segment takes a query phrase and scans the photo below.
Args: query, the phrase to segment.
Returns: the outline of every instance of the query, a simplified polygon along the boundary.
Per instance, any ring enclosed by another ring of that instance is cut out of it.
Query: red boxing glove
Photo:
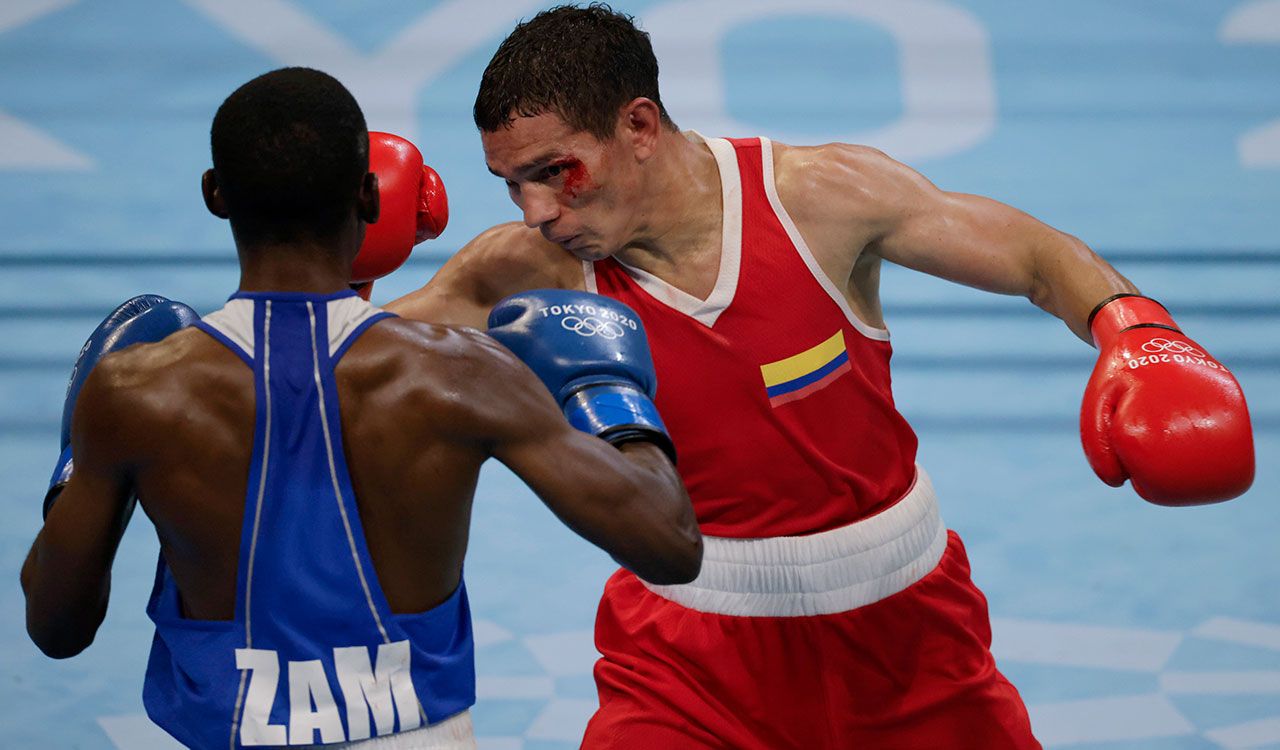
[[[367,226],[365,238],[352,267],[352,282],[358,284],[388,275],[404,264],[415,244],[438,237],[448,222],[448,206],[445,188],[437,173],[423,162],[423,156],[411,142],[392,134],[370,131],[370,170],[377,175],[379,184],[380,216],[377,222]]]
[[[1156,301],[1134,294],[1119,294],[1101,302],[1090,317],[1089,325],[1100,354],[1084,395],[1080,424],[1084,451],[1093,470],[1107,484],[1118,487],[1128,478],[1139,495],[1154,504],[1180,506],[1226,501],[1247,491],[1254,477],[1255,463],[1250,419],[1242,390],[1232,374],[1178,329],[1166,310]]]

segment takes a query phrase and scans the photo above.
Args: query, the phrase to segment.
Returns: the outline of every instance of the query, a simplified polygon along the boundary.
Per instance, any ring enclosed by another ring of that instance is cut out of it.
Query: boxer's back
[[[115,396],[133,404],[115,427],[135,472],[134,486],[161,539],[162,555],[148,613],[157,626],[143,694],[150,718],[189,746],[209,747],[230,736],[233,745],[335,742],[406,731],[456,715],[474,703],[474,672],[469,610],[461,574],[472,493],[484,454],[484,415],[469,411],[493,367],[468,369],[468,362],[481,347],[475,335],[395,319],[352,294],[237,293],[227,306],[160,344],[136,349],[105,362]]]
[[[476,365],[477,334],[389,317],[368,328],[351,344],[334,369],[340,415],[341,444],[377,577],[394,612],[420,612],[447,598],[458,584],[466,543],[472,493],[485,452],[482,444],[469,438],[468,424],[479,405],[468,401],[470,394],[483,395],[493,371]],[[230,620],[234,614],[238,563],[249,477],[255,445],[256,400],[254,370],[230,349],[203,331],[192,329],[176,334],[160,344],[136,348],[111,359],[110,368],[121,398],[131,401],[126,424],[118,425],[137,461],[137,493],[161,540],[163,554],[182,595],[183,615],[200,620]]]
[[[99,359],[79,390],[72,425],[75,464],[23,572],[32,637],[50,654],[74,655],[90,643],[106,609],[111,561],[137,496],[156,528],[163,549],[147,611],[156,627],[142,695],[149,718],[189,748],[328,744],[412,731],[406,742],[470,741],[469,707],[475,702],[474,648],[466,586],[460,576],[479,465],[490,456],[508,466],[566,525],[659,585],[696,578],[702,549],[689,500],[662,444],[634,435],[617,445],[571,426],[545,384],[509,350],[481,332],[399,320],[346,292],[239,292],[221,309],[156,343],[125,349]]]

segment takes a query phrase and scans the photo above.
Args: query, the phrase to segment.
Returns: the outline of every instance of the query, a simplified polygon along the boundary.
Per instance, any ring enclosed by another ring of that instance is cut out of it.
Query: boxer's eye
[[[536,182],[547,182],[555,179],[565,171],[564,165],[560,164],[551,164],[544,167],[538,172]]]

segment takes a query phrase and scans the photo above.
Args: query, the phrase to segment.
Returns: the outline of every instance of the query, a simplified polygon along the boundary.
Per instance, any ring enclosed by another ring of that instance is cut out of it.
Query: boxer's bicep
[[[385,305],[385,309],[407,319],[437,324],[466,326],[484,329],[488,311],[476,286],[476,282],[461,264],[450,259],[428,283],[421,288]]]
[[[844,280],[865,252],[914,269],[992,291],[1014,294],[1029,290],[1032,276],[1031,249],[1051,230],[1025,214],[986,198],[942,191],[917,172],[874,148],[847,144],[830,144],[816,148],[783,147],[776,162],[779,195],[831,278]]]
[[[1013,207],[980,196],[942,191],[913,169],[881,154],[876,157],[866,157],[858,176],[863,194],[872,197],[863,203],[864,222],[875,227],[866,250],[897,264],[974,287],[1003,294],[1030,294],[1037,255],[1043,245],[1061,242],[1065,236]]]
[[[90,644],[105,614],[110,587],[111,565],[133,509],[131,470],[123,453],[129,449],[127,414],[106,373],[95,370],[80,393],[73,420],[72,444],[75,466],[70,480],[53,505],[23,567],[22,582],[27,601],[27,631],[40,648],[55,658],[75,655]]]
[[[1128,282],[1080,240],[1004,203],[982,196],[942,191],[912,169],[883,156],[874,167],[863,172],[870,186],[868,193],[877,196],[867,209],[878,231],[865,249],[894,263],[985,291],[1023,296],[1065,321],[1072,330],[1088,341],[1085,319],[1095,303],[1117,289],[1128,288]]]
[[[463,325],[479,329],[486,328],[488,314],[494,305],[511,294],[541,288],[584,289],[585,285],[581,265],[573,256],[541,237],[537,232],[517,223],[508,223],[486,230],[456,252],[425,286],[386,305],[387,310],[410,319],[439,324]]]

